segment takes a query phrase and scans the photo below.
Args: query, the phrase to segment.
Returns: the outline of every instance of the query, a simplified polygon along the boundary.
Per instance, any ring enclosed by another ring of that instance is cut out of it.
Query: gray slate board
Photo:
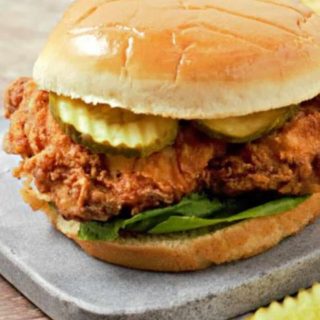
[[[13,158],[0,153],[0,273],[50,316],[55,320],[114,319],[138,320],[169,319],[197,320],[202,319],[225,319],[245,313],[269,302],[295,292],[302,287],[307,287],[320,278],[320,223],[313,224],[300,234],[285,241],[279,246],[260,256],[240,262],[212,268],[202,272],[178,274],[154,273],[130,270],[106,264],[89,257],[74,244],[52,229],[44,216],[39,213],[34,213],[20,200],[18,195],[19,183],[13,179],[7,171],[14,163]],[[3,122],[0,122],[0,130],[3,130]]]
[[[15,157],[9,157],[0,151],[0,273],[52,318],[56,320],[121,319],[131,320],[178,319],[225,319],[241,314],[284,296],[295,292],[302,287],[307,287],[320,278],[320,222],[311,226],[298,236],[287,240],[273,250],[252,259],[195,273],[181,274],[170,274],[152,273],[130,270],[102,263],[87,256],[74,244],[53,230],[43,215],[32,212],[22,201],[19,196],[20,183],[11,178],[10,171],[19,160]],[[69,0],[26,0],[22,1],[0,0],[0,92],[6,83],[21,75],[30,74],[32,64],[48,31]],[[7,124],[0,118],[0,137],[1,141]]]

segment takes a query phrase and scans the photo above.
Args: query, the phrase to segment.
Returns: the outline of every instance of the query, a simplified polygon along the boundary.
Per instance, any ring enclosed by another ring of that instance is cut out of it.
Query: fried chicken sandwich
[[[195,270],[256,255],[276,245],[283,239],[298,232],[320,215],[320,99],[320,18],[298,1],[289,0],[75,0],[51,35],[35,65],[33,78],[20,78],[10,85],[5,94],[5,114],[11,124],[4,143],[5,151],[23,157],[19,167],[14,170],[15,177],[24,179],[23,197],[33,208],[45,211],[56,228],[75,241],[90,255],[112,263],[134,268],[163,271],[178,271]]]

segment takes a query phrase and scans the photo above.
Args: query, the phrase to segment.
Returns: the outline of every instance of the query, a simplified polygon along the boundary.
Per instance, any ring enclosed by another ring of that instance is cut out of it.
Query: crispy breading
[[[184,196],[195,191],[208,190],[215,194],[230,196],[249,192],[264,191],[275,191],[282,194],[304,194],[320,192],[320,101],[316,99],[304,104],[296,116],[279,130],[252,143],[237,145],[229,144],[209,138],[195,129],[189,124],[182,124],[180,132],[174,145],[146,158],[134,159],[92,153],[83,147],[75,143],[61,131],[59,126],[51,116],[48,105],[48,94],[37,89],[32,80],[20,79],[11,85],[6,93],[5,113],[12,122],[4,144],[6,152],[21,155],[24,159],[14,173],[17,178],[30,177],[40,192],[46,195],[66,219],[91,220],[99,220],[104,221],[120,213],[135,214],[145,209],[178,202]]]
[[[104,220],[123,211],[130,213],[137,213],[144,209],[178,201],[183,196],[193,191],[200,189],[207,173],[205,169],[215,154],[224,153],[224,143],[214,143],[190,126],[181,129],[175,145],[167,148],[146,158],[134,159],[93,154],[83,147],[76,144],[60,130],[59,125],[53,120],[48,107],[48,93],[37,90],[31,79],[27,82],[18,80],[9,87],[6,102],[6,113],[11,121],[11,127],[5,139],[5,149],[8,153],[19,154],[24,158],[20,165],[14,172],[15,176],[19,178],[30,176],[41,193],[46,194],[55,205],[63,216],[69,219],[92,220]],[[23,91],[23,99],[13,99],[9,96],[20,95]],[[13,106],[12,101],[18,101]]]
[[[222,157],[215,158],[210,164],[210,175],[211,189],[215,192],[221,194],[233,195],[257,190],[264,191],[276,191],[282,194],[304,194],[320,192],[320,99],[315,99],[303,104],[298,113],[291,121],[287,122],[283,128],[255,142],[239,146],[241,147],[230,146],[226,154]]]

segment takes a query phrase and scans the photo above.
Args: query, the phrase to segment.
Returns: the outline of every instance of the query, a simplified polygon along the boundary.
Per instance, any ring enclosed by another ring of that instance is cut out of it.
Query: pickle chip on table
[[[297,296],[298,297],[286,297],[282,303],[277,302],[273,302],[269,307],[259,309],[254,315],[247,318],[247,320],[286,320],[284,319],[293,320],[316,320],[320,319],[320,284],[315,284],[311,289],[307,290],[301,290]]]

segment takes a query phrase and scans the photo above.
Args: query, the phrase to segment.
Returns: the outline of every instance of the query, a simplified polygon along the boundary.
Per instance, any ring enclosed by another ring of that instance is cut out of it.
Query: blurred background
[[[31,75],[33,64],[48,35],[48,33],[56,23],[58,18],[72,0],[21,0],[17,1],[7,0],[0,0],[0,91],[2,92],[5,85],[17,77],[23,75]]]

